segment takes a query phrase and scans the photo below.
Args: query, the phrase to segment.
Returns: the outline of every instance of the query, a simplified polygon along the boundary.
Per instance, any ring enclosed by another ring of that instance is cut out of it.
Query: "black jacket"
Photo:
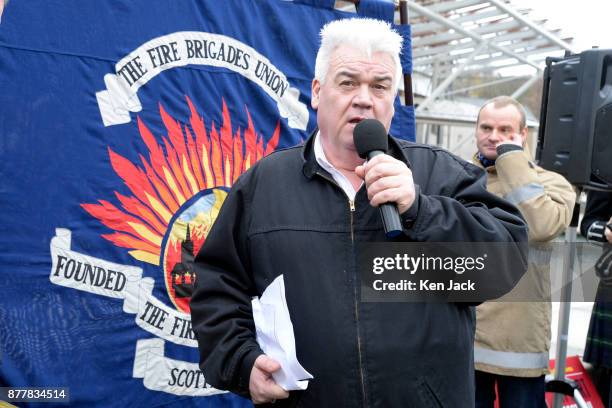
[[[316,162],[311,137],[304,146],[278,151],[263,159],[241,177],[232,188],[202,249],[196,258],[197,284],[191,303],[192,319],[201,354],[200,365],[209,384],[248,396],[248,381],[254,360],[262,353],[256,342],[250,304],[252,296],[259,296],[275,277],[284,273],[287,301],[295,333],[298,361],[314,376],[305,392],[292,392],[289,400],[277,401],[275,406],[332,407],[470,407],[474,405],[473,371],[474,312],[472,307],[450,303],[362,303],[355,265],[355,243],[385,240],[378,210],[369,205],[364,187],[357,194],[353,211],[346,195]],[[527,241],[527,228],[518,210],[507,202],[487,192],[482,170],[438,148],[401,141],[390,138],[390,154],[407,162],[412,171],[417,191],[416,203],[402,216],[406,227],[404,239],[415,241]],[[493,279],[508,290],[519,280],[522,271],[502,271]],[[516,257],[526,257],[518,247]]]
[[[606,224],[612,215],[612,192],[588,191],[586,206],[583,218],[580,225],[581,234],[588,239],[595,241],[606,242],[605,233]]]

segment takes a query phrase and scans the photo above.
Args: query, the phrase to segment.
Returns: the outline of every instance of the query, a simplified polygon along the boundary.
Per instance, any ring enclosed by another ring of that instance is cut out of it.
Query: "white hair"
[[[330,57],[336,48],[342,45],[347,45],[357,50],[362,51],[370,58],[374,52],[381,52],[389,54],[393,59],[395,66],[394,92],[398,92],[402,71],[399,55],[401,51],[403,39],[391,26],[389,22],[367,18],[351,18],[332,21],[324,26],[320,32],[321,44],[316,57],[315,68],[315,78],[324,83],[329,66]]]

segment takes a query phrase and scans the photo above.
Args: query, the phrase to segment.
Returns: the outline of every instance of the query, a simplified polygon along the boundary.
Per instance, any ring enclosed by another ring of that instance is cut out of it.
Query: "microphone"
[[[354,144],[360,157],[369,160],[381,154],[385,154],[388,149],[388,139],[387,132],[383,124],[379,121],[375,119],[364,119],[355,126],[353,134]],[[402,234],[403,229],[397,206],[392,203],[384,203],[379,206],[380,212],[385,232],[387,238],[394,238]]]

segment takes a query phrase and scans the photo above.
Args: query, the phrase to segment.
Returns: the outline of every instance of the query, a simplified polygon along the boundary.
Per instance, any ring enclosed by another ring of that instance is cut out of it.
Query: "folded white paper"
[[[314,377],[299,364],[296,356],[294,330],[290,317],[285,295],[285,289],[283,275],[280,275],[267,287],[260,298],[252,298],[252,308],[254,321],[256,328],[257,341],[265,354],[277,361],[281,365],[281,369],[272,374],[277,384],[287,391],[296,390],[305,390],[308,385],[308,380]]]

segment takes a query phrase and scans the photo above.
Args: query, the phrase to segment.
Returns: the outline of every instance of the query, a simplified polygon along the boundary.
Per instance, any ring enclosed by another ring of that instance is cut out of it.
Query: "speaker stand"
[[[562,408],[564,396],[567,395],[573,397],[578,408],[589,408],[581,394],[577,383],[565,377],[569,324],[569,320],[571,309],[571,298],[572,292],[573,270],[576,254],[576,235],[579,220],[580,208],[580,197],[582,189],[578,186],[574,210],[571,222],[566,232],[565,241],[569,247],[569,251],[564,253],[560,310],[558,325],[557,344],[555,367],[555,374],[553,379],[547,378],[546,387],[546,391],[555,393],[553,401],[553,408]]]

